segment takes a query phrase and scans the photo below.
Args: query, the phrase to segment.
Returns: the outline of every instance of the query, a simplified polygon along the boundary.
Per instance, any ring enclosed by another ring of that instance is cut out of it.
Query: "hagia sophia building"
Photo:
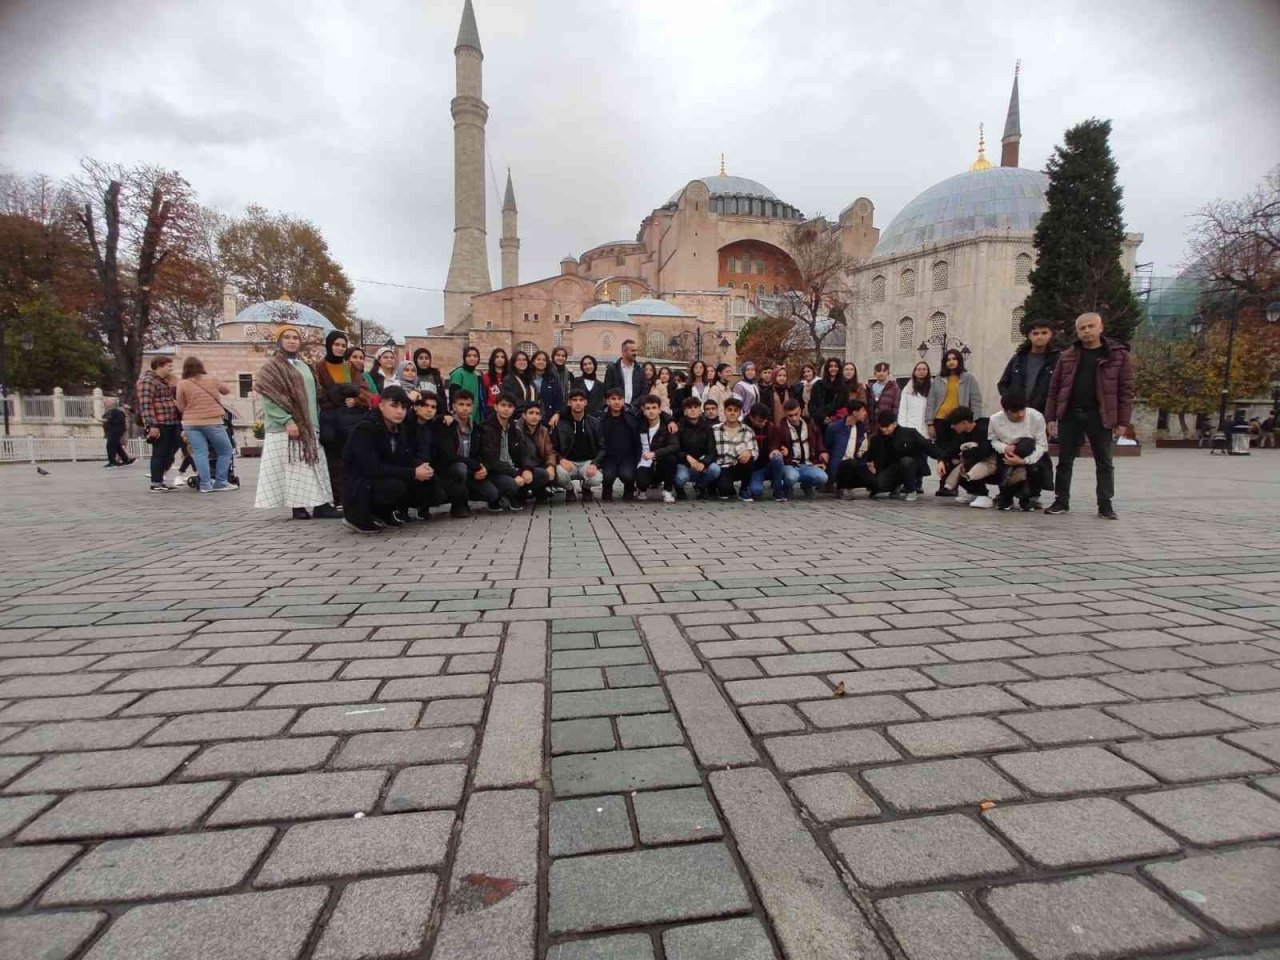
[[[455,133],[455,230],[452,256],[445,286],[443,325],[429,329],[427,340],[438,358],[459,356],[464,341],[479,347],[483,357],[496,345],[508,350],[565,347],[573,358],[589,353],[601,360],[616,358],[623,339],[635,339],[642,357],[681,366],[697,355],[708,362],[736,362],[733,341],[746,319],[770,308],[770,298],[786,291],[798,272],[785,248],[786,232],[805,216],[766,185],[725,171],[691,180],[641,220],[635,239],[606,242],[561,261],[559,275],[520,282],[518,210],[510,172],[503,197],[500,287],[491,284],[486,231],[485,132],[488,109],[482,98],[483,52],[472,1],[465,0],[455,50],[457,92],[451,104]],[[894,375],[907,378],[923,347],[935,372],[944,345],[969,349],[969,368],[991,389],[1021,336],[1021,308],[1035,254],[1032,243],[1037,221],[1046,208],[1047,175],[1018,166],[1021,135],[1018,78],[1015,72],[998,167],[987,161],[983,142],[970,169],[932,186],[908,203],[883,231],[876,227],[873,201],[854,197],[831,224],[846,252],[861,262],[850,279],[854,293],[846,333],[823,344],[854,359],[868,376],[873,362],[889,361]],[[1130,233],[1124,246],[1124,266],[1131,273],[1141,235]]]

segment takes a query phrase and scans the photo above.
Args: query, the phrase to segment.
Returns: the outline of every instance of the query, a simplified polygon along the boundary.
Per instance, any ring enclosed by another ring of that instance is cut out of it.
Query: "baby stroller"
[[[240,481],[235,471],[236,454],[233,413],[224,406],[223,423],[231,442],[232,451],[227,478],[229,484],[236,487],[240,487]],[[183,443],[184,458],[179,472],[185,472],[185,468],[190,464],[194,466],[191,461],[191,451],[184,438]],[[189,488],[196,491],[199,487],[199,479],[198,474],[194,473],[185,480]]]

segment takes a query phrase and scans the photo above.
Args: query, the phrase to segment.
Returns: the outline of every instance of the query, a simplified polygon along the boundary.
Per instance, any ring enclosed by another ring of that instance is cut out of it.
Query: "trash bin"
[[[1230,455],[1250,455],[1250,450],[1249,444],[1250,438],[1250,429],[1247,424],[1243,425],[1238,424],[1233,426],[1231,434],[1231,438]]]

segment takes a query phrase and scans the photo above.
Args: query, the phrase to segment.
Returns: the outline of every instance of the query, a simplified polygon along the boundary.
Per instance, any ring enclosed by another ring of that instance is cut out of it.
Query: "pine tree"
[[[1091,311],[1102,314],[1106,335],[1128,342],[1140,319],[1140,308],[1121,263],[1124,234],[1122,190],[1117,183],[1117,166],[1109,147],[1110,122],[1092,118],[1066,131],[1063,145],[1059,145],[1048,162],[1047,209],[1037,225],[1034,242],[1038,259],[1029,279],[1031,291],[1024,304],[1026,323],[1046,320],[1053,326],[1058,340],[1065,343],[1075,340],[1074,320],[1082,313]]]

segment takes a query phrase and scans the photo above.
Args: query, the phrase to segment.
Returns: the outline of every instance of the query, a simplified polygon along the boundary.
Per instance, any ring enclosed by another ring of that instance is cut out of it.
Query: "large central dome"
[[[756,180],[722,174],[698,178],[697,182],[704,184],[710,195],[709,209],[716,214],[761,217],[773,219],[803,220],[801,213],[791,205],[779,199],[773,191]],[[675,210],[685,187],[670,197],[661,209]]]
[[[748,178],[724,175],[716,175],[698,178],[706,185],[711,196],[742,196],[773,200],[778,200],[777,195],[763,184]],[[678,199],[684,188],[680,189],[667,201],[673,205]]]
[[[989,169],[966,172],[947,179],[922,192],[902,209],[882,233],[872,256],[889,256],[985,233],[1009,231],[1031,233],[1048,206],[1045,196],[1049,178],[1040,171],[1014,167],[994,167]]]

